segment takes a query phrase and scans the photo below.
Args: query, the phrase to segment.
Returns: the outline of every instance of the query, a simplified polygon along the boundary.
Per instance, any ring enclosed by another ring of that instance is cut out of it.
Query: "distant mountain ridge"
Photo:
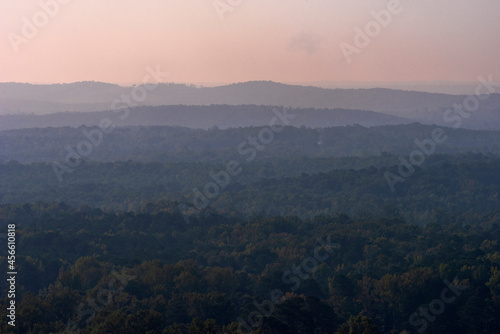
[[[155,89],[149,91],[142,102],[132,101],[133,104],[150,106],[173,105],[262,105],[287,106],[295,108],[340,109],[367,110],[410,119],[424,123],[444,124],[442,115],[445,110],[465,101],[467,95],[451,95],[387,89],[383,88],[361,89],[327,89],[309,86],[288,85],[269,81],[253,81],[216,87],[199,87],[181,84],[158,84]],[[80,82],[71,84],[37,85],[14,83],[0,83],[0,115],[24,113],[45,114],[66,111],[91,111],[110,110],[114,106],[113,101],[119,100],[125,95],[131,95],[134,90],[141,89],[97,82]],[[491,94],[486,100],[481,102],[477,111],[464,123],[464,127],[480,129],[500,129],[500,94]]]
[[[64,112],[42,115],[0,115],[0,130],[8,130],[30,128],[61,127],[98,126],[101,120],[108,119],[117,127],[132,126],[178,126],[191,128],[206,129],[215,127],[222,128],[230,128],[256,126],[267,126],[274,116],[273,109],[277,109],[281,114],[285,108],[278,106],[267,106],[245,105],[232,106],[227,105],[193,106],[177,105],[175,106],[163,106],[153,107],[145,106],[133,108],[128,111],[126,118],[121,119],[125,112],[121,110],[94,112]],[[313,128],[352,125],[356,124],[368,127],[382,125],[408,124],[412,120],[386,114],[369,111],[336,109],[290,108],[285,111],[293,117],[289,125],[297,127],[304,126]]]

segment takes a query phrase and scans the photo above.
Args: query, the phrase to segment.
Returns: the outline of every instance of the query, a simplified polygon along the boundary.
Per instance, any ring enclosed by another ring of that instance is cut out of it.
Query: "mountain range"
[[[254,105],[259,106],[284,106],[311,110],[318,109],[314,115],[315,122],[299,124],[307,126],[333,126],[349,124],[359,124],[368,126],[411,122],[415,121],[426,124],[451,125],[443,120],[443,113],[455,105],[463,105],[469,96],[386,89],[382,88],[362,89],[330,89],[308,86],[290,85],[267,81],[254,81],[215,87],[198,87],[193,85],[175,84],[159,84],[153,87],[136,86],[126,87],[98,82],[82,82],[67,84],[37,85],[18,83],[0,83],[0,119],[1,129],[11,129],[31,123],[41,122],[39,126],[90,125],[82,120],[87,116],[74,114],[64,116],[70,123],[52,123],[47,120],[59,118],[53,115],[48,118],[39,118],[33,117],[26,121],[26,115],[44,115],[65,112],[90,112],[111,110],[117,107],[168,106]],[[491,94],[477,105],[477,110],[468,118],[464,120],[460,127],[474,129],[500,129],[500,94]],[[374,113],[379,113],[378,118],[390,115],[398,118],[386,117],[383,121],[358,123],[362,111],[371,111],[365,115],[369,119],[374,117]],[[338,116],[339,109],[348,114],[347,110],[352,110],[352,120],[344,119],[344,123],[336,123],[329,120]],[[225,127],[223,119],[213,118],[210,125]],[[254,123],[229,124],[233,126],[262,125],[260,120]],[[191,126],[190,124],[164,123],[160,125],[176,125]],[[165,108],[165,113],[173,109]],[[140,123],[131,125],[149,125]],[[144,117],[143,122],[149,121]],[[472,91],[470,97],[476,92]]]

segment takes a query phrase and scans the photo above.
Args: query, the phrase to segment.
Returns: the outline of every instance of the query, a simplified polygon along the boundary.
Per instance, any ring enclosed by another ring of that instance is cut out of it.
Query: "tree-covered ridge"
[[[448,283],[458,291],[455,299],[446,305],[446,309],[426,324],[426,333],[452,333],[493,332],[500,318],[500,244],[499,211],[483,215],[468,213],[421,227],[406,223],[390,210],[373,218],[353,219],[343,214],[304,220],[296,217],[265,217],[248,220],[226,217],[208,210],[196,217],[187,225],[178,211],[176,203],[162,202],[145,206],[142,211],[121,213],[85,207],[78,209],[62,204],[39,204],[5,205],[0,207],[2,226],[16,222],[18,243],[18,312],[20,331],[41,333],[60,332],[68,328],[79,328],[85,333],[238,333],[239,318],[248,323],[248,315],[262,307],[263,323],[259,326],[248,325],[258,333],[362,333],[398,332],[406,330],[412,333],[423,327],[419,309],[438,299]],[[270,309],[270,293],[277,290],[282,292]],[[8,333],[4,316],[0,324],[2,332]],[[6,267],[6,257],[1,257],[0,266]],[[0,307],[4,308],[7,300],[5,296]],[[314,257],[317,264],[311,266]]]
[[[11,224],[16,224],[17,310],[20,333],[157,333],[167,334],[286,333],[350,334],[357,333],[493,333],[500,318],[499,177],[498,132],[468,131],[411,124],[404,126],[367,128],[355,126],[320,129],[285,127],[195,130],[183,128],[151,127],[118,128],[101,136],[95,127],[20,130],[0,132],[0,151],[7,157],[18,156],[20,161],[0,162],[0,235]],[[92,147],[92,152],[76,160],[74,152]],[[6,316],[0,319],[0,332],[8,332]],[[9,259],[0,253],[0,266],[6,269]],[[6,309],[8,298],[1,296],[0,309]],[[0,282],[2,291],[8,288],[9,281]],[[70,150],[73,159],[63,160]],[[63,157],[56,164],[50,157]]]
[[[304,218],[322,214],[328,215],[343,212],[355,217],[362,217],[373,212],[377,213],[385,207],[394,207],[407,222],[423,224],[446,218],[447,214],[459,214],[467,212],[486,213],[500,208],[500,175],[500,160],[494,156],[468,154],[464,155],[432,155],[408,177],[396,184],[393,193],[385,176],[387,172],[398,173],[398,157],[389,155],[364,158],[303,158],[264,160],[241,165],[241,173],[229,179],[228,184],[220,190],[218,196],[207,198],[206,206],[200,206],[195,199],[197,193],[194,189],[205,195],[205,185],[214,181],[213,175],[224,170],[224,163],[144,163],[131,161],[110,163],[83,163],[65,176],[64,182],[59,183],[50,164],[36,164],[24,165],[12,162],[0,165],[0,204],[45,201],[65,202],[74,206],[86,205],[123,211],[138,210],[148,203],[163,200],[175,201],[186,206],[191,211],[197,212],[209,207],[226,216],[249,217],[260,215],[297,215]]]
[[[263,106],[286,106],[308,110],[341,109],[357,112],[370,110],[363,117],[344,115],[352,124],[356,123],[368,125],[374,121],[378,124],[406,123],[401,118],[436,124],[444,124],[443,113],[448,109],[463,103],[467,96],[429,93],[381,88],[363,89],[329,89],[307,86],[289,85],[267,81],[252,81],[216,87],[198,87],[172,83],[155,85],[142,100],[127,101],[122,98],[121,103],[114,102],[117,98],[130,95],[132,90],[140,88],[124,87],[96,82],[85,82],[57,85],[35,85],[12,83],[0,83],[0,120],[11,129],[8,123],[12,123],[19,128],[32,127],[35,118],[44,126],[65,126],[60,117],[49,115],[52,119],[47,124],[35,115],[65,112],[108,110],[119,107],[135,107],[141,111],[156,110],[163,112],[174,109],[205,110],[209,111],[192,119],[182,119],[184,126],[195,127],[204,127],[218,124],[233,127],[255,125],[255,121],[250,121],[244,116],[240,119],[228,119],[242,108],[252,108],[252,114],[256,115]],[[499,128],[499,120],[500,94],[494,94],[495,88],[491,86],[492,76],[483,81],[490,80],[484,87],[478,86],[483,94],[488,94],[486,98],[482,98],[478,109],[464,126],[483,129]],[[335,114],[329,113],[329,118],[317,113],[305,126],[314,126],[319,123],[330,126],[336,121]],[[126,125],[145,125],[150,124],[146,118],[132,120],[127,120]],[[479,94],[475,83],[465,94]],[[68,113],[67,117],[71,120],[78,119],[74,113]],[[183,125],[175,124],[179,117],[173,117],[174,121],[164,125]],[[7,115],[21,113],[34,115]],[[87,123],[76,122],[76,126]],[[343,125],[342,121],[335,125]]]
[[[283,109],[283,107],[266,105],[240,105],[236,106],[224,105],[197,106],[187,105],[162,106],[156,107],[144,106],[125,109],[125,103],[118,106],[123,109],[110,110],[110,106],[104,106],[101,110],[107,111],[85,112],[59,112],[42,115],[24,114],[0,115],[0,130],[55,127],[62,127],[99,126],[101,120],[109,119],[117,126],[123,127],[140,126],[155,126],[186,127],[196,129],[209,129],[216,126],[222,128],[236,128],[268,125],[274,109]],[[298,127],[327,127],[357,124],[368,126],[403,124],[414,122],[415,120],[373,111],[331,108],[316,109],[312,108],[294,108],[289,111],[295,115],[291,125]],[[41,102],[40,107],[46,107],[51,102]],[[0,114],[2,111],[2,103],[0,99]],[[489,126],[485,129],[491,129],[496,127]],[[484,129],[481,125],[479,129]]]
[[[140,127],[120,127],[104,130],[97,127],[77,127],[42,128],[0,131],[0,162],[15,160],[22,163],[59,161],[65,163],[69,156],[79,156],[82,160],[106,162],[131,160],[145,162],[222,162],[234,159],[239,160],[248,158],[248,149],[264,146],[255,160],[283,158],[312,157],[378,156],[383,153],[408,155],[415,149],[420,149],[415,140],[421,142],[431,137],[437,126],[414,123],[403,125],[394,125],[367,127],[357,125],[322,128],[299,128],[288,126],[274,133],[270,141],[257,137],[268,125],[274,114],[269,110],[266,126],[223,129],[191,129],[179,127],[154,126]],[[480,153],[500,154],[500,131],[480,131],[442,127],[444,141],[436,145],[432,154]],[[255,138],[255,143],[251,143],[251,138]],[[294,115],[288,111],[289,117]]]

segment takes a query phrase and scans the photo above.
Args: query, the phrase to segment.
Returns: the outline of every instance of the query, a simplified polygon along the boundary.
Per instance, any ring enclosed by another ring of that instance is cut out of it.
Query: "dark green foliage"
[[[262,325],[251,328],[257,333],[373,333],[417,329],[408,323],[410,315],[440,296],[445,286],[443,280],[455,281],[468,287],[436,320],[428,325],[428,332],[438,332],[445,328],[454,328],[454,333],[468,333],[478,328],[488,331],[500,320],[499,288],[500,246],[499,213],[450,216],[450,225],[430,224],[424,227],[407,224],[399,218],[373,217],[369,219],[352,219],[345,215],[325,216],[306,221],[293,217],[264,217],[249,221],[227,218],[210,213],[216,223],[203,224],[203,217],[197,217],[198,225],[186,225],[173,203],[164,202],[143,213],[117,213],[84,207],[76,209],[63,205],[5,205],[0,207],[1,226],[18,219],[19,279],[18,311],[20,328],[25,332],[47,333],[61,331],[73,322],[85,333],[237,333],[238,317],[247,321],[249,314],[258,310],[255,303],[265,305]],[[282,279],[283,274],[312,257],[319,238],[328,237],[340,245],[327,259],[319,262],[313,274],[300,280],[298,289],[294,290],[294,284]],[[272,309],[265,302],[277,288],[283,294],[274,301]],[[60,245],[71,245],[66,253],[50,245],[53,239]],[[121,272],[129,278],[120,284],[112,272]],[[0,266],[7,266],[3,256]],[[5,297],[0,306],[5,307]]]
[[[416,168],[414,173],[395,186],[395,191],[391,192],[384,175],[387,170],[398,174],[394,156],[375,157],[363,159],[311,159],[275,160],[270,164],[277,174],[274,178],[262,178],[257,175],[262,163],[256,162],[245,166],[242,173],[230,181],[228,186],[220,190],[220,194],[209,201],[209,205],[225,215],[244,217],[276,215],[295,215],[305,218],[344,212],[356,218],[368,218],[374,214],[394,218],[398,217],[417,224],[435,223],[440,225],[453,223],[450,216],[467,212],[487,213],[500,207],[500,160],[496,157],[469,154],[452,156],[440,155],[430,156],[423,166]],[[59,184],[50,165],[41,164],[23,165],[14,163],[0,164],[0,203],[7,203],[47,201],[63,201],[74,206],[89,205],[103,209],[128,210],[148,212],[161,210],[157,203],[161,200],[178,201],[193,209],[194,187],[203,192],[204,186],[212,180],[209,173],[223,170],[222,165],[175,163],[141,163],[127,162],[82,164],[71,173],[65,175],[65,181]],[[55,247],[54,251],[71,251],[68,245],[62,245],[54,235],[48,234],[36,236]],[[140,216],[122,224],[145,224]],[[20,213],[30,209],[18,207]],[[168,215],[154,219],[169,219]],[[209,221],[209,217],[203,217],[204,222]],[[312,173],[302,173],[303,169]],[[379,167],[368,166],[373,163]]]

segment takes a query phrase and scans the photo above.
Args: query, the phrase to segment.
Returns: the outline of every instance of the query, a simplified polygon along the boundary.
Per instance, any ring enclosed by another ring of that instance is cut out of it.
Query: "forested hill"
[[[16,314],[19,333],[28,333],[233,334],[290,334],[415,333],[495,333],[500,319],[500,172],[500,130],[466,130],[466,121],[482,122],[483,112],[497,112],[493,109],[482,110],[455,128],[413,123],[386,114],[351,110],[286,109],[269,106],[215,106],[126,107],[107,112],[3,116],[19,126],[50,126],[0,131],[0,228],[16,241]],[[0,267],[14,266],[12,258],[0,255]],[[9,296],[0,297],[0,308],[9,312]],[[7,316],[0,317],[0,333],[8,332]],[[432,321],[421,312],[430,309],[436,316]],[[0,290],[5,291],[13,286],[3,279]],[[159,126],[164,123],[191,127]]]
[[[0,131],[0,161],[15,160],[22,163],[39,162],[65,161],[70,151],[86,153],[78,156],[88,161],[115,161],[122,160],[169,162],[196,161],[228,161],[232,159],[240,160],[248,158],[253,147],[248,138],[257,138],[259,134],[268,131],[269,127],[257,127],[222,129],[213,128],[208,130],[173,127],[142,127],[116,128],[110,133],[105,134],[98,128],[81,127],[77,128],[64,127],[62,128],[28,129],[5,131]],[[315,129],[288,127],[268,138],[264,138],[265,145],[258,140],[259,153],[255,155],[256,160],[295,157],[313,157],[370,156],[385,153],[399,154],[408,156],[413,150],[419,149],[415,141],[424,142],[432,139],[432,135],[436,127],[414,123],[405,125],[372,127],[350,126]],[[429,154],[440,153],[500,153],[500,132],[442,128],[445,140],[427,149]]]
[[[111,163],[83,163],[65,175],[63,181],[59,182],[51,164],[39,164],[23,165],[12,162],[0,165],[0,203],[48,202],[64,202],[77,207],[82,205],[119,210],[140,210],[146,205],[164,200],[175,201],[188,207],[188,214],[198,214],[206,209],[215,210],[224,215],[240,217],[291,215],[310,218],[319,215],[343,212],[358,217],[380,212],[385,208],[391,208],[408,222],[423,224],[433,222],[450,223],[450,215],[490,213],[500,208],[500,162],[499,158],[468,154],[452,156],[434,155],[396,186],[392,192],[384,175],[388,171],[398,174],[398,158],[394,156],[374,157],[362,159],[276,159],[272,161],[256,161],[250,164],[241,163],[241,173],[226,180],[227,184],[218,188],[216,197],[205,187],[214,180],[214,175],[226,170],[226,163],[140,163],[131,161]],[[201,206],[199,200],[202,192],[206,203]]]

